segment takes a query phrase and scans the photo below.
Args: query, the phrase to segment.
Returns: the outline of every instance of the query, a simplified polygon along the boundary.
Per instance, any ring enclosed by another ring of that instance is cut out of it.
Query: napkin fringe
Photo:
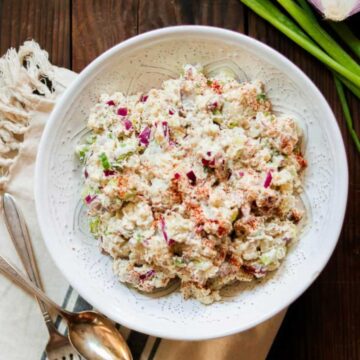
[[[19,156],[21,150],[24,137],[31,123],[31,111],[40,110],[43,106],[52,108],[55,90],[54,85],[55,74],[53,65],[49,62],[48,53],[40,48],[39,44],[32,40],[24,42],[17,52],[14,48],[9,49],[5,55],[0,59],[0,189],[4,188],[10,177],[11,169],[15,164]]]

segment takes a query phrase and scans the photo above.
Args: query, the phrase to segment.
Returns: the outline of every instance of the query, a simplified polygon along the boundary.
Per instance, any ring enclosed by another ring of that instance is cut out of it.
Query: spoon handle
[[[42,290],[42,284],[35,257],[28,229],[24,217],[13,196],[7,193],[3,193],[3,205],[5,222],[9,233],[18,254],[29,277],[38,288]],[[54,326],[52,320],[47,310],[45,305],[42,301],[38,300],[39,306],[49,331],[54,331]]]
[[[42,291],[37,287],[33,283],[20,273],[21,272],[8,262],[4,257],[0,256],[0,272],[7,276],[25,290],[31,294],[42,300],[49,307],[54,309],[55,311],[66,319],[68,314],[62,309],[54,302]]]

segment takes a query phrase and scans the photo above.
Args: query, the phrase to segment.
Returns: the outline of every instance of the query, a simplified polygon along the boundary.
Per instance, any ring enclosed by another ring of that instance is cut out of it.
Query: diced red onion
[[[180,179],[181,175],[179,173],[175,173],[174,176],[175,179],[178,180]]]
[[[243,177],[244,176],[244,172],[242,171],[240,171],[239,174],[240,177]]]
[[[188,178],[190,182],[190,184],[194,186],[195,184],[196,186],[196,176],[193,170],[190,170],[186,175]]]
[[[117,114],[121,116],[126,116],[128,113],[128,109],[125,107],[121,108],[120,107],[117,111]]]
[[[209,160],[203,158],[202,161],[203,166],[206,167],[214,167],[215,165],[215,159]]]
[[[161,228],[165,241],[168,242],[168,236],[165,229],[166,225],[165,226],[165,222],[163,218],[163,217],[160,218]]]
[[[89,175],[86,168],[84,171],[84,177],[87,178],[88,178]]]
[[[104,169],[104,174],[106,177],[111,176],[115,174],[115,171],[110,169],[106,169],[105,171]]]
[[[218,106],[218,101],[217,103],[216,101],[208,105],[209,110],[212,111],[213,111],[217,110],[219,105]]]
[[[127,119],[124,121],[125,128],[126,130],[130,130],[133,126],[131,121]]]
[[[145,102],[147,101],[148,97],[148,95],[142,95],[140,99],[140,101],[144,103]]]
[[[141,274],[139,277],[140,280],[146,280],[150,278],[155,274],[155,270],[151,270],[147,271],[145,274]]]
[[[175,114],[174,110],[170,109],[169,111],[169,115],[174,115]]]
[[[171,239],[169,241],[168,235],[166,231],[166,225],[164,220],[162,216],[160,219],[161,227],[162,232],[165,240],[169,247],[170,246],[175,242],[173,239]]]
[[[169,136],[169,130],[168,123],[165,121],[163,121],[162,124],[163,129],[164,137],[168,138]]]
[[[115,102],[112,100],[110,100],[105,103],[110,106],[115,106]]]
[[[272,175],[270,171],[267,174],[264,184],[264,188],[268,188],[270,186],[272,179]]]
[[[210,157],[212,153],[210,152],[212,151],[209,151],[205,154],[208,154],[206,155]]]
[[[98,196],[95,195],[91,196],[90,194],[85,197],[85,201],[88,205],[89,204]]]
[[[139,135],[139,137],[140,143],[146,146],[149,144],[150,135],[151,133],[151,129],[148,127],[146,127]]]

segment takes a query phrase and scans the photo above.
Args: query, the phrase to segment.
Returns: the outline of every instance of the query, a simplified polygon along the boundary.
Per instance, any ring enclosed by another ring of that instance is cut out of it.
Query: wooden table
[[[51,61],[57,65],[67,67],[79,72],[94,58],[110,47],[132,36],[152,29],[179,24],[202,24],[218,26],[247,34],[264,42],[281,52],[308,74],[328,100],[338,120],[346,146],[349,161],[350,175],[350,187],[348,209],[341,237],[335,252],[325,270],[305,294],[292,305],[270,352],[268,359],[342,359],[351,360],[360,359],[360,159],[347,132],[331,74],[323,66],[309,55],[247,9],[237,0],[54,0],[0,0],[0,50],[2,55],[10,46],[18,47],[24,40],[34,38],[49,52]],[[359,121],[360,111],[359,102],[351,98],[351,105],[355,122]],[[353,25],[360,23],[360,16],[352,20]]]

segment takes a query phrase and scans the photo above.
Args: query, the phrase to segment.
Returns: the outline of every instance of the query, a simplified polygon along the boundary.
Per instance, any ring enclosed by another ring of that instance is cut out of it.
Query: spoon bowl
[[[69,338],[72,344],[82,356],[87,359],[100,360],[133,359],[124,339],[111,321],[100,314],[92,311],[86,311],[80,313],[72,314],[68,321],[69,327]]]

